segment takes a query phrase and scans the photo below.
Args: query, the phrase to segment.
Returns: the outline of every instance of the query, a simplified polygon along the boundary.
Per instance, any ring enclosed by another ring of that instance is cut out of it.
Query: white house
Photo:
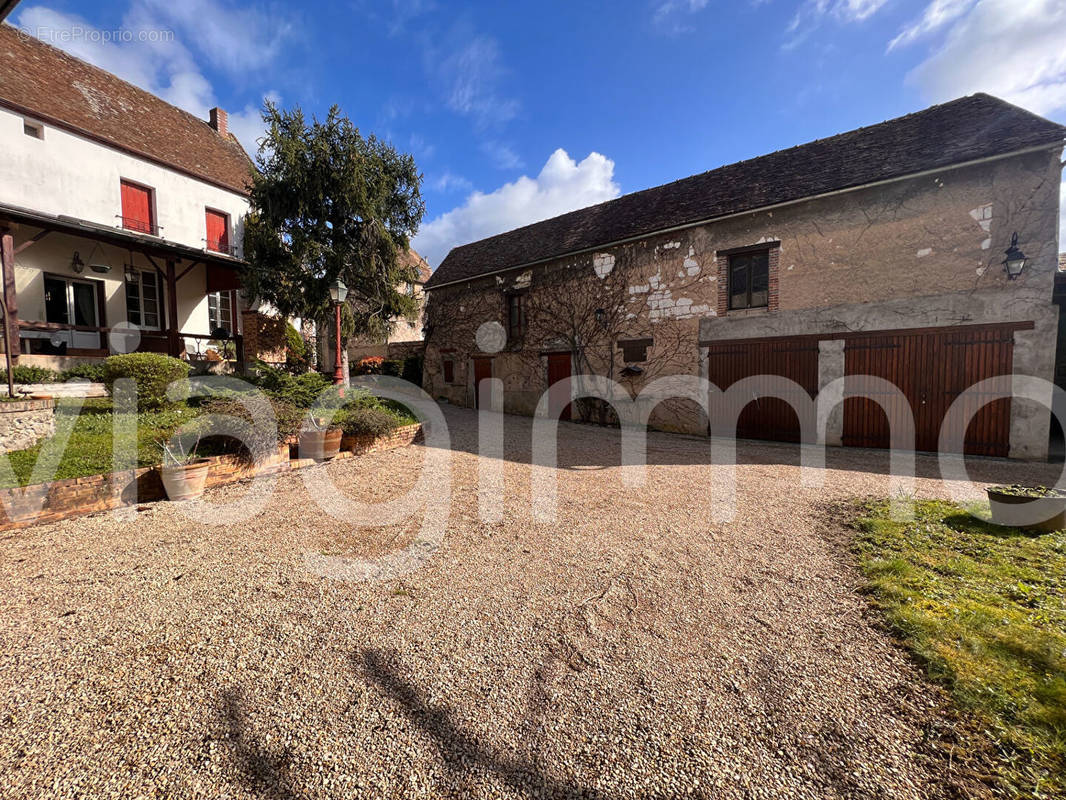
[[[227,127],[226,112],[212,108],[209,120],[201,120],[108,73],[0,23],[0,222],[0,250],[11,353],[21,362],[59,366],[132,349],[167,353],[191,359],[241,346],[237,288],[251,161]]]

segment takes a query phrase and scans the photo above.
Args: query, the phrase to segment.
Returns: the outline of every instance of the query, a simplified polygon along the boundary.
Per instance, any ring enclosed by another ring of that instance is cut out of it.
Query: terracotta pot
[[[339,453],[343,431],[339,428],[324,430],[302,431],[299,438],[299,454],[301,458],[310,458],[316,461],[325,461],[333,458]]]
[[[1066,529],[1066,496],[1025,497],[988,489],[987,493],[991,509],[993,522],[1003,526],[1027,528],[1048,532]]]
[[[205,458],[195,460],[183,465],[161,467],[161,478],[168,497],[171,501],[181,501],[199,498],[203,494],[210,466],[210,460]]]

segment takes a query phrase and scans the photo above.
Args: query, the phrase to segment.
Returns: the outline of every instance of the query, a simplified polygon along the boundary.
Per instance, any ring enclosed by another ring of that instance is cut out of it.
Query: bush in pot
[[[173,501],[181,501],[199,498],[203,494],[209,470],[210,460],[198,457],[196,453],[199,441],[190,449],[185,448],[179,436],[170,441],[160,443],[163,454],[163,463],[160,469],[162,482],[168,498]]]
[[[1011,485],[989,487],[987,491],[993,522],[1003,526],[1028,528],[1048,532],[1066,529],[1066,492],[1056,489],[1042,486],[1030,487],[1015,484]]]

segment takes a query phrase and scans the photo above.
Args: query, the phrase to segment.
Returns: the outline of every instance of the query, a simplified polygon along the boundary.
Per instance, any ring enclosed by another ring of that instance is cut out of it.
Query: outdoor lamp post
[[[345,382],[343,373],[341,349],[341,307],[346,298],[347,286],[337,278],[329,287],[330,295],[334,305],[336,329],[336,356],[335,360],[334,385],[342,386]]]
[[[1012,236],[1010,247],[1005,252],[1006,258],[1002,261],[1009,280],[1015,280],[1022,272],[1027,264],[1028,259],[1018,247],[1018,235],[1016,231]]]

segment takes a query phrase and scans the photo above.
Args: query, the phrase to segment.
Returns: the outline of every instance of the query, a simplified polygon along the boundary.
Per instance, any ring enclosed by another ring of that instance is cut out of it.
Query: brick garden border
[[[158,467],[153,466],[55,481],[23,487],[0,490],[0,531],[13,530],[142,503],[164,500],[166,496]],[[278,474],[311,466],[317,463],[313,459],[292,457],[293,450],[289,444],[279,445],[278,452],[257,467],[234,455],[211,456],[206,487],[229,484],[252,478],[258,474]],[[399,448],[422,440],[424,432],[420,423],[400,427],[383,436],[344,437],[341,451],[334,461]]]

